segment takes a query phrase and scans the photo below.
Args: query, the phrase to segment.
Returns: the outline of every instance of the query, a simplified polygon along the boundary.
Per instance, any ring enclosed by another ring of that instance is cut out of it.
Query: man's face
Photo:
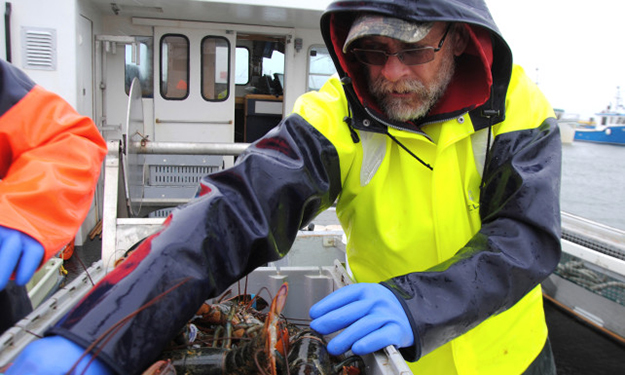
[[[435,54],[435,59],[425,64],[415,65],[406,65],[399,60],[397,56],[390,56],[384,65],[375,66],[367,64],[370,91],[389,118],[399,121],[415,120],[426,115],[430,109],[444,93],[454,73],[454,56],[453,39],[449,34],[441,50]],[[413,44],[406,44],[394,39],[380,36],[363,38],[359,48],[383,50],[389,53],[394,53],[402,50],[430,46],[437,47],[445,31],[446,23],[436,23],[426,37],[417,43]]]

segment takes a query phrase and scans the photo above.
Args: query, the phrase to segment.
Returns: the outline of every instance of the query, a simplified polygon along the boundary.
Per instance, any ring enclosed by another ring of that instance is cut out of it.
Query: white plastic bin
[[[28,295],[34,308],[40,305],[44,298],[50,294],[54,289],[58,287],[60,280],[60,269],[63,263],[63,259],[54,257],[49,260],[34,274],[32,279],[27,284]]]
[[[300,232],[288,257],[279,261],[257,269],[247,277],[247,293],[258,293],[263,298],[268,297],[264,292],[260,293],[261,288],[267,288],[270,294],[274,295],[285,280],[289,283],[289,292],[283,314],[291,318],[300,319],[308,319],[308,310],[314,303],[333,291],[351,282],[342,265],[344,258],[344,244],[341,233],[331,231],[311,232]],[[54,324],[78,301],[91,289],[90,279],[97,283],[105,274],[106,268],[100,260],[88,270],[90,277],[83,274],[61,289],[49,299],[45,301],[32,313],[0,336],[0,368],[10,362],[29,343],[37,337],[32,334],[41,335]],[[375,353],[363,356],[368,375],[389,375],[393,374],[408,375],[413,374],[400,354],[394,347],[390,346]],[[232,292],[236,294],[239,288],[243,289],[246,280],[242,280],[232,286]]]

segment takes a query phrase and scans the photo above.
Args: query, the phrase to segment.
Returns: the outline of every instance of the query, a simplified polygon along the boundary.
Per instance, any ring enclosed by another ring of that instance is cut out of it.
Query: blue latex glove
[[[352,352],[357,355],[364,355],[378,350],[390,345],[398,347],[405,347],[413,345],[414,337],[409,321],[400,302],[390,290],[380,284],[368,283],[358,283],[341,288],[327,296],[311,307],[309,314],[313,320],[309,327],[320,333],[326,335],[344,329],[328,343],[327,350],[334,355],[341,355],[351,348]]]
[[[5,375],[38,375],[42,374],[51,375],[63,375],[67,374],[77,360],[83,355],[84,349],[66,338],[59,336],[50,336],[34,341],[25,347],[5,373]],[[72,374],[97,375],[111,375],[116,374],[97,358],[89,364],[88,368],[84,371],[91,357],[88,353],[80,362],[76,369]]]
[[[12,275],[15,271],[15,283],[21,286],[27,284],[30,280],[39,266],[44,256],[44,250],[41,244],[36,240],[20,231],[0,226],[0,291],[4,289]]]

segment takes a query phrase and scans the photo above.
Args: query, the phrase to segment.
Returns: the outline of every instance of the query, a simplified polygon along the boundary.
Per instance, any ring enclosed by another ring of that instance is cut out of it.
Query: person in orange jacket
[[[6,61],[0,60],[0,334],[33,310],[25,286],[40,266],[61,250],[63,246],[72,240],[90,209],[102,163],[107,151],[105,142],[92,120],[79,114],[59,96],[34,83],[26,74]]]

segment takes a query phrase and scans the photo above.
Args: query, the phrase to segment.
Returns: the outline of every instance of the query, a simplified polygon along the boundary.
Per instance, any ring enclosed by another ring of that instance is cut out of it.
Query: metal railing
[[[106,269],[112,268],[117,260],[123,257],[125,242],[131,237],[125,236],[118,236],[118,232],[121,228],[129,226],[143,228],[144,235],[157,229],[162,219],[148,218],[118,218],[119,196],[119,180],[120,160],[123,154],[154,154],[177,155],[215,155],[234,156],[239,155],[250,145],[246,143],[186,143],[142,141],[138,142],[131,142],[124,147],[120,140],[113,140],[108,142],[108,153],[105,161],[104,174],[105,174],[102,228],[102,258],[103,264]]]

